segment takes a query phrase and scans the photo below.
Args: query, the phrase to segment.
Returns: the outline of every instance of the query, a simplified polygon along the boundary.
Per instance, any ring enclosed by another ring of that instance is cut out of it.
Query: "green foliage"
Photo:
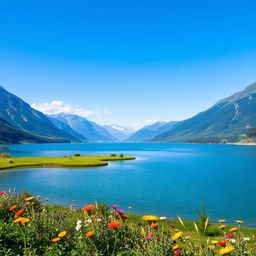
[[[112,154],[109,156],[114,157],[116,156],[116,154]]]
[[[78,153],[75,153],[74,156],[77,157],[82,156]]]
[[[125,156],[122,154],[120,154],[120,157],[123,158]]]
[[[203,203],[202,207],[201,212],[198,210],[196,210],[197,214],[199,217],[200,221],[198,223],[198,228],[201,235],[205,235],[208,228],[210,224],[209,222],[209,218],[206,213],[205,205]]]
[[[194,256],[209,256],[220,255],[221,246],[217,245],[212,249],[207,248],[211,242],[210,237],[200,236],[195,232],[193,222],[189,221],[175,220],[158,220],[158,227],[150,228],[151,223],[141,219],[141,216],[129,214],[129,218],[122,218],[123,214],[120,214],[111,208],[110,210],[106,203],[96,203],[94,209],[87,211],[73,208],[75,207],[65,208],[58,206],[42,204],[38,196],[32,196],[28,191],[21,194],[11,193],[0,193],[0,255],[11,256],[19,256],[23,255],[30,256],[129,256],[165,256],[169,255]],[[238,232],[233,234],[237,242],[233,243],[228,242],[228,246],[234,246],[234,251],[229,255],[236,256],[255,256],[256,252],[253,243],[244,238],[244,236],[253,238],[256,233],[254,229],[248,229],[238,226]],[[205,234],[209,236],[218,236],[213,239],[219,241],[225,239],[225,232],[218,233],[216,224],[210,224]],[[21,210],[24,210],[20,217],[29,220],[22,224],[15,215]],[[118,221],[121,226],[111,229],[108,224],[114,221]],[[200,213],[200,217],[203,221],[207,220],[204,206]],[[180,237],[175,239],[175,235],[180,233]],[[92,231],[91,236],[87,235],[89,231]],[[172,246],[179,245],[178,249]],[[228,226],[226,230],[231,229]]]
[[[0,156],[2,158],[10,158],[11,157],[9,153],[2,153]]]

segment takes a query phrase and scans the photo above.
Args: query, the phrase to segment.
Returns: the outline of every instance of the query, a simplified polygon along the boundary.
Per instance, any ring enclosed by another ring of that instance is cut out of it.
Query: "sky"
[[[256,1],[217,0],[213,1],[193,0],[159,0],[99,1],[33,0],[15,1],[0,1],[0,83],[4,88],[20,97],[33,106],[47,113],[67,112],[81,115],[100,124],[117,124],[137,128],[157,120],[183,120],[209,108],[217,101],[238,91],[256,81]]]

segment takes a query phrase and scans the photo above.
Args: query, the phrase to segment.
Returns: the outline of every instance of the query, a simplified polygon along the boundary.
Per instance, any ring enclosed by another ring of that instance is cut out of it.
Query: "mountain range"
[[[245,89],[219,101],[212,107],[188,119],[181,122],[173,129],[155,137],[152,141],[157,142],[220,142],[227,141],[231,142],[239,140],[246,133],[248,129],[256,127],[256,83],[253,83]]]
[[[181,142],[204,143],[217,143],[238,141],[246,135],[249,129],[256,128],[256,82],[245,88],[245,89],[219,101],[208,109],[188,119],[182,121],[158,122],[143,127],[135,132],[133,129],[114,124],[102,126],[83,117],[77,115],[62,113],[54,115],[46,115],[32,107],[21,99],[0,86],[0,143],[38,143],[71,142],[116,142],[120,141],[131,142]]]

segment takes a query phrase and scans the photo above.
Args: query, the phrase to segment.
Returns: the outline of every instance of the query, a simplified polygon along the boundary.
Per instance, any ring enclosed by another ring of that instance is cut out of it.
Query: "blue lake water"
[[[233,221],[237,219],[244,219],[247,226],[256,226],[256,202],[255,198],[256,186],[256,147],[252,146],[220,145],[170,144],[132,143],[85,143],[81,144],[51,144],[29,145],[9,145],[10,154],[14,156],[62,156],[77,153],[88,155],[119,153],[136,156],[137,160],[133,161],[111,162],[105,167],[74,169],[51,168],[23,169],[4,171],[0,172],[0,189],[16,188],[18,192],[27,190],[37,195],[41,195],[49,198],[49,203],[67,206],[74,204],[80,207],[96,201],[117,204],[124,210],[129,206],[133,207],[133,212],[140,214],[153,214],[175,218],[178,214],[184,219],[196,219],[195,209],[199,209],[204,202],[208,213],[213,220],[223,218]]]

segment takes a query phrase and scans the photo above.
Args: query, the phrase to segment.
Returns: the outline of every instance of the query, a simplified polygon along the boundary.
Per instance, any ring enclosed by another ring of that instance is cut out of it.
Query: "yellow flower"
[[[157,221],[158,219],[158,217],[153,215],[146,215],[142,217],[143,220],[148,221]]]
[[[51,240],[53,242],[57,242],[61,240],[59,239],[61,238],[58,237],[54,238]]]
[[[218,242],[217,240],[216,240],[214,240],[210,242],[214,245],[219,243]]]
[[[208,248],[210,249],[214,249],[216,247],[213,245],[209,245]]]
[[[27,218],[20,217],[16,219],[12,222],[15,223],[20,223],[25,224],[29,222],[30,220]]]
[[[241,224],[244,222],[241,220],[236,220],[236,223]]]
[[[231,253],[234,249],[234,247],[232,246],[228,246],[226,247],[219,250],[221,251],[219,251],[221,255],[225,255]]]
[[[233,232],[235,232],[239,229],[236,227],[232,228],[228,231]]]
[[[36,198],[38,198],[38,199],[42,197],[39,195],[37,195]]]
[[[183,233],[183,232],[180,231],[178,232],[177,233],[173,235],[171,239],[174,241],[177,240],[182,237]]]
[[[171,248],[174,250],[178,249],[180,247],[177,243],[177,245],[175,245]]]
[[[25,201],[30,201],[35,197],[32,196],[27,198],[26,197]]]
[[[218,227],[220,228],[218,229],[225,229],[226,227],[226,225],[222,225]]]
[[[60,238],[61,238],[65,236],[66,236],[67,232],[68,231],[63,231],[59,233],[58,236]]]
[[[223,223],[227,221],[223,219],[222,219],[217,221],[220,223]]]
[[[21,217],[18,218],[13,221],[13,223],[17,223],[21,222],[22,217],[21,219]]]

